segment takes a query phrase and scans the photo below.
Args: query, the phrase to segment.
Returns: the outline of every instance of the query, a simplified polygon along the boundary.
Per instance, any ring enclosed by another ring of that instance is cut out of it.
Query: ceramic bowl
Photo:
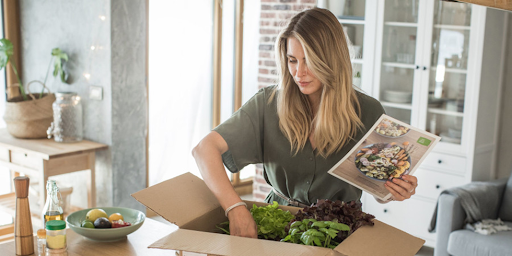
[[[140,228],[145,219],[145,214],[140,211],[134,209],[118,207],[96,207],[73,212],[66,219],[67,224],[74,232],[92,240],[99,241],[112,241],[124,239],[129,234]],[[114,213],[120,213],[123,217],[125,222],[131,223],[133,225],[126,227],[101,229],[89,228],[85,228],[81,227],[81,223],[86,217],[87,212],[92,209],[103,209],[107,214],[109,216]]]
[[[412,92],[401,91],[387,90],[385,90],[383,96],[386,101],[397,103],[410,103],[412,100]]]

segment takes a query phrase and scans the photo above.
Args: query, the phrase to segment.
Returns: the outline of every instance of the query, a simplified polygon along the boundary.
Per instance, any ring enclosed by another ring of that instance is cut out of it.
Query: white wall
[[[512,129],[512,60],[512,12],[508,12],[508,37],[506,53],[505,73],[504,78],[503,90],[501,102],[502,105],[501,110],[501,119],[499,141],[499,149],[497,171],[498,178],[507,177],[512,173],[512,137],[511,133]]]

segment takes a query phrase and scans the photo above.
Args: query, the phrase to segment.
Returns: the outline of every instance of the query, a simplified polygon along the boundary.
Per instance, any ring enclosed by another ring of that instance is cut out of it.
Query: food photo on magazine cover
[[[354,146],[348,154],[329,170],[330,174],[351,184],[365,191],[382,200],[387,200],[391,195],[384,185],[385,181],[401,177],[406,174],[413,174],[416,169],[441,138],[440,137],[422,130],[418,129],[391,117],[383,114],[363,138]]]

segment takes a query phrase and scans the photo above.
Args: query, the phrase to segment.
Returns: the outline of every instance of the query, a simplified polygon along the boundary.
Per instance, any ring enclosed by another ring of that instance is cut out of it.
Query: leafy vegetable
[[[258,238],[263,239],[280,241],[331,248],[335,248],[338,245],[346,238],[360,227],[366,225],[373,226],[374,215],[364,213],[361,209],[362,204],[355,201],[346,203],[339,200],[334,202],[329,200],[317,200],[317,203],[298,211],[294,216],[289,212],[278,209],[279,205],[274,201],[272,205],[261,207],[254,205],[250,211],[257,225],[258,233]],[[225,222],[218,225],[217,227],[229,235],[229,222]]]
[[[337,237],[333,240],[340,243],[359,228],[359,227],[367,225],[374,226],[373,222],[374,216],[363,212],[361,206],[363,204],[353,201],[347,203],[337,200],[335,202],[325,199],[321,200],[317,200],[317,203],[312,205],[311,207],[306,207],[298,211],[291,223],[295,221],[302,221],[306,219],[314,219],[320,221],[331,221],[345,224],[350,228],[347,230],[343,230],[337,233]],[[291,230],[291,224],[287,229]]]
[[[289,235],[285,237],[282,241],[308,245],[332,248],[335,248],[339,243],[334,240],[337,236],[340,231],[349,231],[350,229],[347,225],[333,221],[318,221],[314,219],[305,219],[301,221],[296,221],[292,222],[290,226]]]
[[[287,235],[285,228],[294,217],[289,211],[284,211],[278,208],[278,204],[275,200],[272,205],[268,205],[263,207],[259,207],[253,204],[253,208],[250,211],[257,225],[258,233],[258,238],[263,238],[269,240],[275,240],[279,241]]]
[[[258,238],[270,240],[274,240],[278,241],[284,238],[287,234],[285,228],[294,217],[289,211],[285,211],[278,209],[279,205],[275,200],[272,205],[268,205],[263,207],[259,207],[254,204],[252,209],[250,211],[257,225]],[[229,221],[221,223],[216,226],[225,233],[230,235],[229,228]]]

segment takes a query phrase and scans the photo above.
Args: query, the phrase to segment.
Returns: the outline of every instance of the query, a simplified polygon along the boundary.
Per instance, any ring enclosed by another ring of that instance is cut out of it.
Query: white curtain
[[[190,151],[211,129],[211,115],[212,61],[213,1],[209,0],[179,1],[153,0],[149,2],[149,186],[187,172],[192,172],[199,177],[199,172]]]

